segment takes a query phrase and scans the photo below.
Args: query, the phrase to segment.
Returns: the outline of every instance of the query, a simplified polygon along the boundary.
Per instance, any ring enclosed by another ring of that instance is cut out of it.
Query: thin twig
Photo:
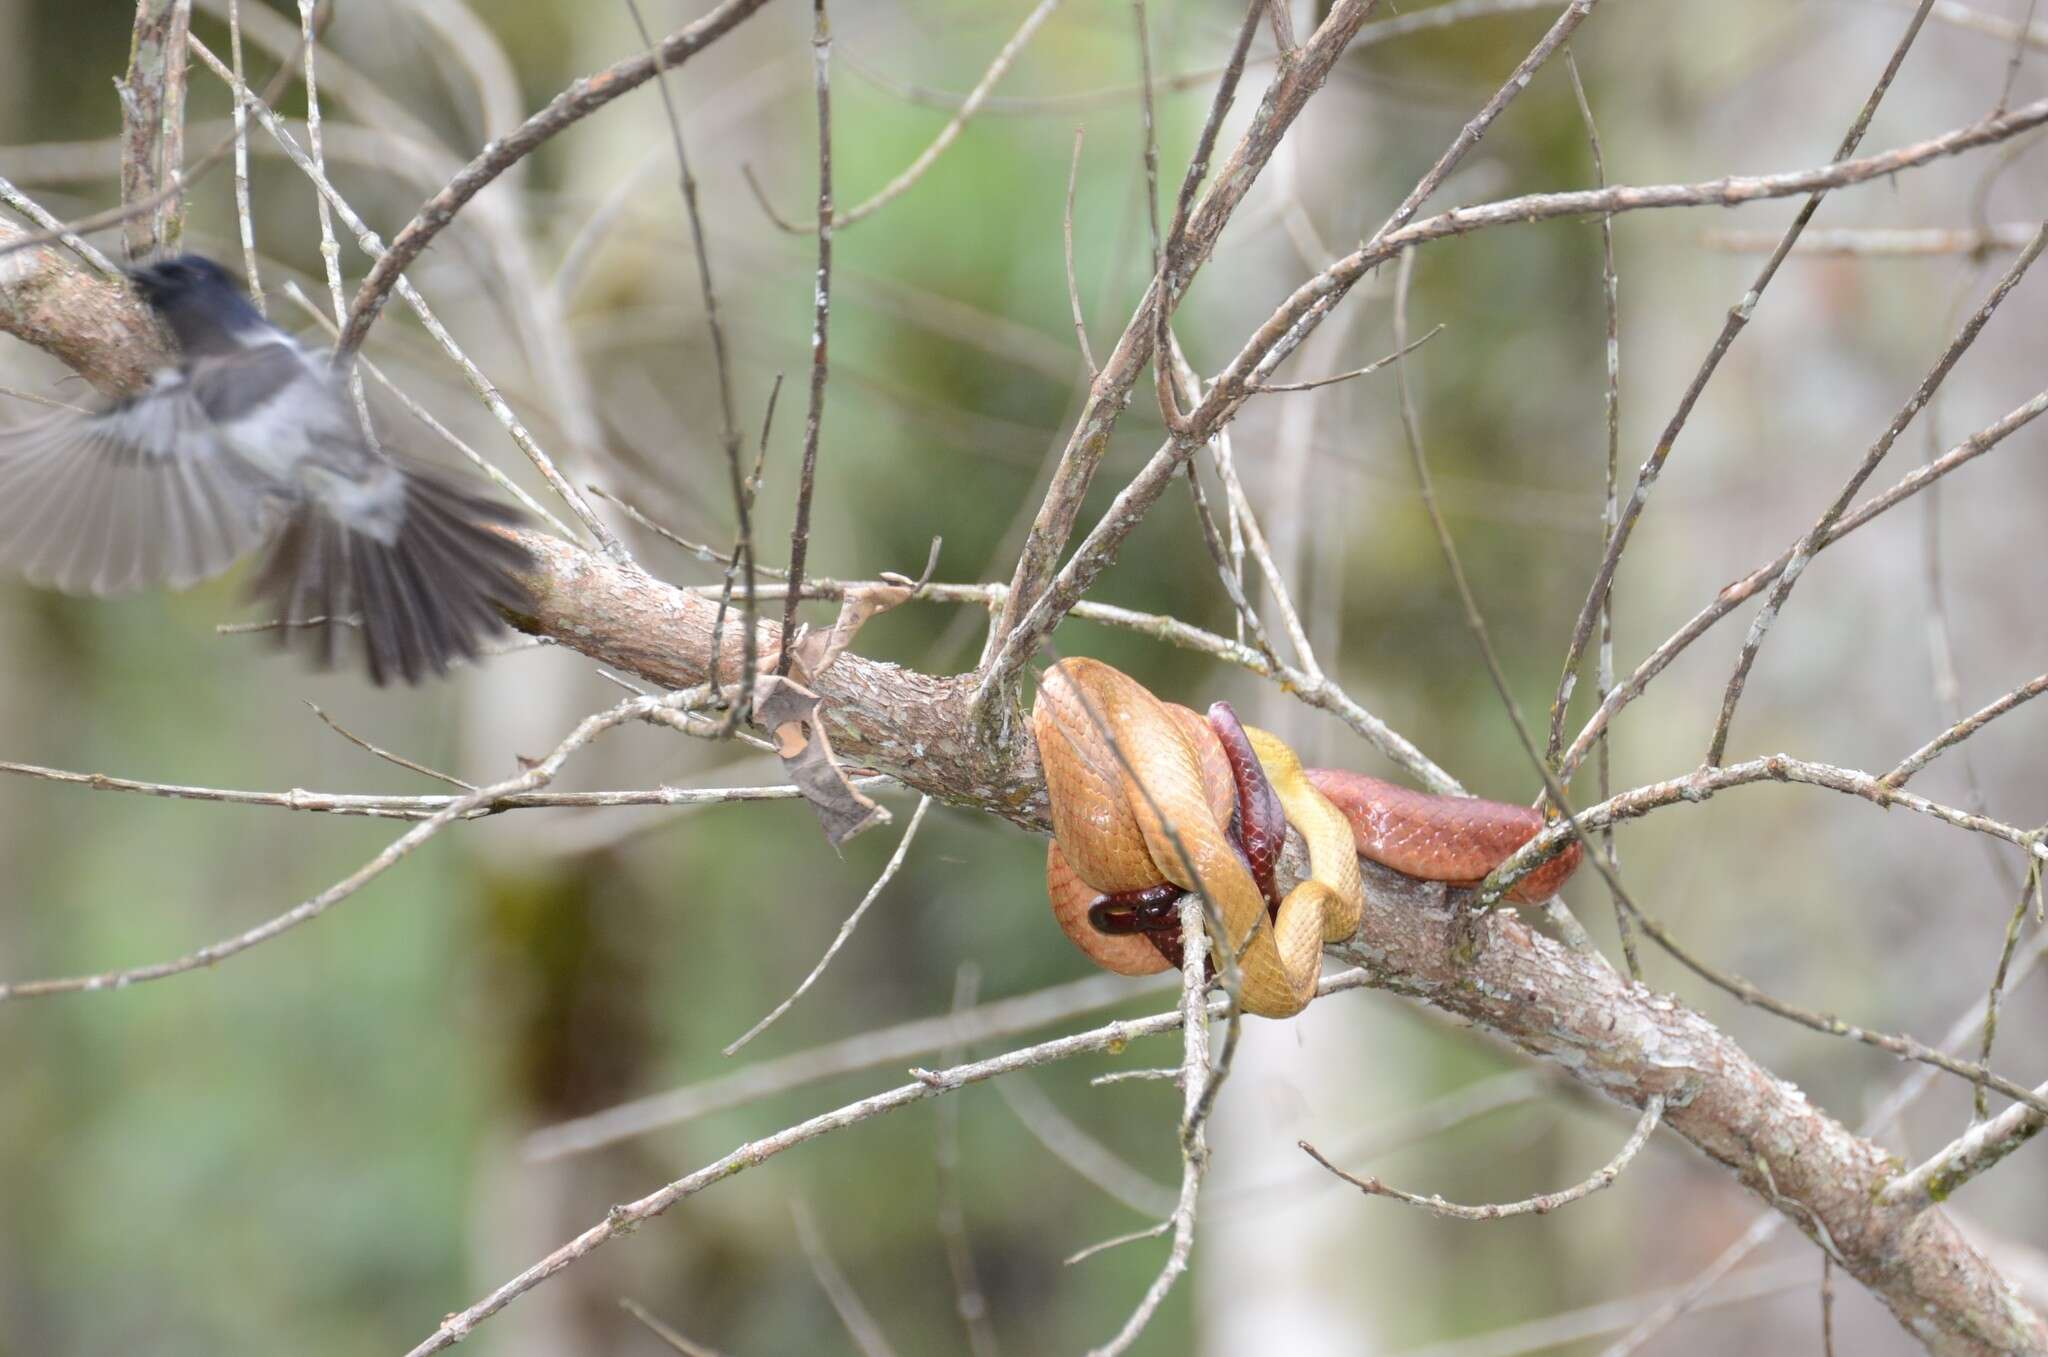
[[[1149,229],[1153,270],[1156,277],[1161,268],[1163,245],[1158,202],[1159,156],[1149,38],[1144,0],[1131,0],[1136,46],[1140,68],[1139,97],[1141,137],[1140,146],[1144,198]]]
[[[752,530],[752,513],[756,504],[784,374],[776,373],[765,407],[755,464],[751,476],[733,487],[736,508],[744,510],[734,547],[726,562],[712,630],[710,680],[713,690],[719,690],[720,666],[724,651],[724,626],[731,607],[737,574],[743,591],[741,665],[737,696],[727,715],[726,728],[729,734],[751,713],[751,699],[757,666],[760,567],[756,561]],[[770,571],[787,578],[787,571]],[[792,592],[802,593],[801,583]]]
[[[1823,1357],[1835,1357],[1833,1337],[1833,1257],[1828,1252],[1822,1251],[1822,1276],[1820,1291],[1823,1349]]]
[[[938,1200],[937,1225],[954,1289],[955,1310],[962,1321],[973,1357],[998,1357],[999,1346],[969,1240],[960,1188],[959,1099],[943,1099],[937,1105],[934,1162]],[[973,961],[965,961],[957,968],[951,1013],[956,1017],[976,1005],[981,973]],[[948,1045],[940,1057],[943,1065],[958,1065],[970,1054],[964,1042]]]
[[[1108,1196],[1145,1217],[1164,1217],[1170,1214],[1176,1201],[1175,1192],[1145,1175],[1068,1117],[1042,1090],[1026,1079],[1000,1080],[995,1086],[998,1094],[1026,1131],[1057,1160]]]
[[[1362,367],[1325,377],[1298,382],[1253,384],[1248,389],[1254,392],[1299,392],[1312,390],[1370,375],[1380,371],[1421,347],[1446,329],[1446,324],[1440,323],[1421,336],[1409,342],[1405,347],[1375,360]]]
[[[878,1325],[827,1250],[808,1205],[800,1198],[791,1199],[790,1207],[800,1247],[819,1284],[859,1351],[866,1357],[893,1357],[894,1351]]]
[[[1095,1011],[1157,995],[1167,987],[1164,975],[1141,980],[1096,973],[1082,979],[983,1004],[969,1010],[913,1020],[853,1036],[546,1127],[532,1134],[524,1144],[524,1157],[531,1162],[543,1162],[604,1147],[820,1081],[885,1065],[900,1065],[917,1056],[1020,1035]]]
[[[1956,1189],[1988,1170],[2038,1134],[2048,1120],[2040,1104],[2048,1103],[2048,1083],[2035,1090],[2034,1105],[2016,1103],[1993,1118],[1981,1121],[1914,1169],[1895,1178],[1885,1187],[1881,1199],[1888,1205],[1922,1210],[1946,1200]]]
[[[406,269],[475,195],[554,136],[656,75],[660,68],[679,66],[715,42],[767,3],[763,0],[724,0],[716,9],[665,37],[656,54],[624,60],[572,84],[508,135],[491,140],[441,191],[428,200],[375,263],[356,293],[337,351],[337,360],[345,362],[356,352]]]
[[[1789,547],[1779,557],[1726,586],[1685,625],[1641,661],[1626,681],[1609,694],[1565,751],[1558,772],[1569,778],[1590,748],[1618,712],[1636,698],[1667,665],[1722,618],[1779,576],[1793,556]],[[1979,430],[1840,518],[1816,546],[1816,550],[1829,546],[1965,464],[1983,455],[2048,411],[2048,387],[2029,400]]]
[[[1747,291],[1728,312],[1724,324],[1639,473],[1632,492],[1605,548],[1572,632],[1553,705],[1553,743],[1561,729],[1569,686],[1590,641],[1600,607],[1651,491],[1700,396],[1760,302],[1761,298],[1833,184],[1816,185]],[[1853,154],[1920,31],[1935,0],[1923,0],[1832,159],[1839,165]]]
[[[514,413],[500,391],[466,355],[408,279],[399,276],[393,284],[428,332],[463,373],[470,387],[547,482],[615,559],[627,559],[614,533],[592,509]],[[266,103],[255,98],[222,62],[195,37],[189,40],[193,51],[233,90],[298,168],[310,178],[355,237],[360,248],[372,258],[381,258],[385,247],[381,239],[359,217],[295,141]]]
[[[1155,386],[1166,428],[1177,436],[1184,432],[1184,420],[1175,401],[1169,355],[1177,350],[1171,336],[1171,318],[1190,280],[1191,267],[1184,263],[1190,218],[1198,189],[1206,177],[1223,121],[1234,101],[1251,45],[1266,8],[1266,0],[1250,0],[1179,190],[1173,217],[1162,246],[1156,239],[1155,278],[1152,290]],[[1156,142],[1152,134],[1151,73],[1148,56],[1145,63],[1148,189],[1156,166]],[[1135,0],[1141,55],[1147,46],[1142,0]]]
[[[2008,251],[2022,249],[2038,230],[2035,224],[2015,222],[1998,225],[1987,231],[1965,228],[1858,228],[1810,229],[1803,235],[1792,253],[1804,256],[1826,256],[1859,258],[1973,256],[1992,251]],[[1704,248],[1739,253],[1756,253],[1774,250],[1783,238],[1779,232],[1710,229],[1701,233],[1700,242]]]
[[[1953,724],[1967,719],[1961,705],[1962,686],[1955,665],[1956,644],[1952,613],[1943,574],[1941,485],[1930,486],[1920,503],[1921,551],[1928,606],[1927,636],[1933,693]],[[1959,759],[1968,810],[1988,815],[1989,805],[1972,751],[1965,751]],[[1980,842],[1986,860],[2007,895],[2018,895],[2022,885],[2007,856],[1988,840]],[[1975,284],[1975,267],[1960,284],[1941,330],[1956,330]],[[1923,424],[1928,462],[1939,456],[1941,450],[1939,412],[1931,401]],[[1977,205],[1981,212],[1989,185],[2003,170],[1996,164],[1982,175]]]
[[[45,233],[56,232],[52,239],[68,248],[103,278],[113,279],[123,277],[123,271],[85,239],[65,228],[63,223],[4,177],[0,177],[0,201],[36,224],[45,228]],[[6,245],[11,246],[20,242],[11,239]],[[4,256],[5,250],[0,248],[0,256]]]
[[[929,795],[921,797],[894,852],[870,888],[847,917],[819,960],[792,992],[754,1025],[723,1049],[722,1055],[732,1056],[781,1018],[814,986],[849,940],[866,912],[901,869],[932,801]]]
[[[1541,1098],[1553,1082],[1540,1069],[1523,1067],[1470,1083],[1412,1110],[1345,1136],[1334,1151],[1346,1158],[1373,1159],[1424,1141],[1435,1141],[1467,1122]],[[1294,1170],[1292,1165],[1289,1172],[1236,1186],[1210,1202],[1212,1213],[1217,1206],[1235,1208],[1224,1217],[1223,1225],[1267,1209],[1286,1209],[1300,1200],[1292,1190],[1310,1183],[1319,1187],[1332,1183],[1328,1176],[1313,1169]]]
[[[1978,1064],[1989,1066],[1997,1030],[2002,996],[2030,902],[2040,912],[2043,899],[2041,860],[2030,857],[2025,884],[2018,894],[2013,911],[2009,919],[2000,954],[1986,999],[1983,1031],[1978,1056]],[[1989,1119],[1986,1090],[1980,1083],[1974,1091],[1973,1107],[1976,1121],[1983,1122]]]
[[[1824,539],[1900,435],[1932,397],[2009,294],[2048,245],[2048,222],[2043,223],[2032,242],[2024,249],[1935,362],[1922,381],[1870,448],[1830,505],[1795,546],[1770,595],[1753,620],[1725,690],[1705,761],[1710,765],[1721,762],[1728,740],[1733,717],[1758,651],[1798,579]]]
[[[571,529],[466,441],[450,429],[367,358],[358,357],[358,366],[396,399],[420,423],[455,448],[484,475],[526,509],[565,538],[575,537]],[[304,292],[295,280],[287,280],[284,285],[285,295],[331,336],[338,333],[338,326]]]
[[[2007,108],[2018,77],[2028,44],[2027,40],[2034,27],[2034,20],[2038,7],[2038,0],[2029,0],[2026,16],[2015,32],[2003,83],[1999,97],[1994,107],[1994,113],[2003,113]]]
[[[724,1357],[720,1353],[688,1339],[630,1298],[621,1297],[618,1305],[671,1349],[688,1357]]]
[[[338,735],[377,758],[443,783],[457,787],[466,792],[477,791],[476,785],[431,768],[373,744],[344,727],[323,709],[311,701],[304,704],[325,724]]]
[[[352,874],[291,909],[263,923],[170,961],[76,977],[0,984],[0,1001],[38,998],[59,994],[117,989],[204,969],[270,940],[318,916],[363,888],[467,813],[505,796],[536,791],[548,785],[573,754],[604,732],[632,720],[682,719],[672,698],[635,698],[584,719],[549,755],[515,777],[449,800],[428,818],[412,827]],[[0,770],[14,771],[14,765],[0,765]]]
[[[681,119],[668,85],[663,52],[655,43],[636,0],[624,0],[637,32],[656,64],[656,85],[670,130],[690,237],[697,262],[697,273],[713,355],[720,416],[721,443],[725,453],[736,522],[736,542],[727,580],[737,568],[744,576],[741,631],[744,641],[739,693],[728,720],[735,722],[751,709],[757,605],[751,496],[742,465],[742,435],[737,417],[730,358],[699,207],[697,187],[686,150]],[[714,667],[722,651],[722,624],[713,640]],[[779,375],[769,403],[769,423],[780,384]],[[764,457],[768,424],[763,425],[763,453]],[[716,690],[719,676],[714,671],[710,681]]]
[[[1324,676],[1281,569],[1272,552],[1236,470],[1231,426],[1225,425],[1211,442],[1212,459],[1229,500],[1232,543],[1227,558],[1215,540],[1215,532],[1199,493],[1199,476],[1191,459],[1185,467],[1191,489],[1196,490],[1197,506],[1208,542],[1236,611],[1240,639],[1249,628],[1259,651],[1275,667],[1281,666],[1243,585],[1245,548],[1249,545],[1303,671],[1319,684]],[[1175,380],[1196,400],[1203,394],[1199,379],[1174,338],[1169,335]]]
[[[1587,1197],[1612,1185],[1646,1142],[1664,1113],[1664,1097],[1652,1094],[1628,1140],[1614,1158],[1591,1177],[1567,1189],[1507,1203],[1491,1203],[1474,1206],[1455,1204],[1435,1195],[1420,1196],[1392,1188],[1374,1177],[1357,1177],[1333,1165],[1308,1141],[1297,1142],[1300,1148],[1330,1172],[1368,1194],[1389,1197],[1427,1210],[1443,1218],[1473,1221],[1487,1221],[1531,1214],[1546,1214]]]
[[[1072,1266],[1105,1252],[1130,1244],[1161,1236],[1173,1228],[1174,1222],[1170,1217],[1144,1229],[1119,1235],[1085,1247],[1067,1256],[1062,1261],[1064,1266]],[[1171,1073],[1177,1076],[1179,1071],[1174,1069]]]
[[[258,251],[256,246],[250,190],[246,109],[238,99],[233,104],[235,198],[238,229],[243,250],[245,279],[250,297],[260,313],[268,314],[261,283]],[[237,83],[245,81],[239,0],[227,0],[230,41],[230,61]]]
[[[1618,278],[1611,213],[1601,215],[1603,299],[1606,318],[1606,380],[1605,397],[1606,449],[1602,519],[1604,547],[1616,531],[1619,515],[1619,430],[1620,362]],[[1601,599],[1596,675],[1598,699],[1604,702],[1614,688],[1613,589],[1612,584]],[[1567,69],[1587,136],[1597,187],[1606,185],[1603,149],[1589,101],[1571,48],[1565,51]],[[1613,907],[1616,929],[1630,978],[1642,980],[1640,958],[1627,912],[1617,901]],[[1596,772],[1600,800],[1612,796],[1611,740],[1604,734],[1599,743]],[[1562,726],[1554,716],[1545,753],[1554,769],[1558,764]],[[1607,860],[1619,866],[1618,848],[1611,825],[1601,832],[1601,849]]]
[[[1958,1060],[1909,1036],[1866,1029],[1821,1012],[1809,1010],[1771,995],[1745,978],[1714,967],[1683,947],[1660,922],[1623,898],[1639,926],[1671,956],[1701,978],[1750,1005],[1823,1034],[1855,1040],[1905,1059],[1927,1064],[1981,1086],[1988,1086],[2041,1114],[2048,1114],[2048,1093],[2035,1093],[1979,1064]]]
[[[787,676],[794,657],[792,642],[809,544],[810,519],[828,374],[828,334],[830,311],[832,241],[835,227],[832,182],[830,92],[831,34],[825,0],[813,0],[813,47],[818,133],[817,260],[814,297],[814,326],[811,338],[811,372],[804,442],[790,552],[790,593],[786,596],[775,673]]]
[[[1077,179],[1085,132],[1084,127],[1076,126],[1063,218],[1063,245],[1066,281],[1073,322],[1080,349],[1091,383],[1100,372],[1090,345],[1078,287],[1074,249],[1074,219]]]
[[[308,156],[316,170],[324,177],[326,170],[316,59],[315,0],[298,0],[303,81],[307,100],[306,128]],[[333,229],[333,210],[326,196],[315,190],[315,201],[319,231],[319,251],[329,288],[334,322],[337,329],[345,322],[347,312],[340,261],[340,248]],[[351,367],[347,382],[362,433],[373,448],[380,444],[371,418],[361,373]],[[234,101],[236,115],[245,125],[246,107],[238,97]],[[238,172],[246,140],[245,131],[238,131]],[[238,66],[234,78],[239,87],[244,81]]]
[[[317,48],[314,32],[315,0],[298,0],[301,27],[302,71],[307,100],[306,133],[308,154],[313,165],[324,176],[326,172],[315,56]],[[331,293],[334,318],[337,327],[345,322],[347,312],[340,267],[340,249],[333,230],[333,210],[326,197],[316,192],[315,202],[320,233],[319,251]],[[234,102],[239,126],[245,127],[246,107],[238,97]],[[246,88],[240,69],[236,64],[233,88]],[[245,135],[238,135],[238,145],[245,143]],[[362,399],[358,385],[357,398]]]
[[[1118,1357],[1135,1343],[1187,1267],[1194,1241],[1199,1190],[1208,1160],[1205,1126],[1212,1072],[1209,1062],[1209,1009],[1204,996],[1209,938],[1204,900],[1191,894],[1181,902],[1180,917],[1183,947],[1182,998],[1179,1013],[1183,1038],[1181,1146],[1183,1169],[1180,1193],[1169,1220],[1172,1240],[1167,1260],[1121,1329],[1108,1342],[1090,1351],[1090,1357]],[[1228,1007],[1233,1013],[1239,1008],[1233,997]]]
[[[1189,461],[1182,466],[1204,544],[1210,555],[1219,579],[1233,607],[1240,635],[1249,632],[1252,644],[1274,669],[1282,664],[1275,652],[1264,624],[1243,592],[1240,571],[1233,569],[1233,560],[1210,511],[1195,462]]]
[[[938,136],[901,172],[868,199],[816,224],[788,223],[773,211],[749,168],[745,174],[766,214],[782,230],[793,235],[817,232],[829,222],[831,229],[842,229],[863,220],[910,189],[950,147],[1045,20],[1059,4],[1061,0],[1040,0],[999,52]]]
[[[1396,362],[1397,392],[1404,436],[1417,479],[1418,493],[1459,598],[1466,623],[1512,728],[1558,811],[1569,818],[1570,808],[1560,783],[1535,744],[1506,675],[1491,644],[1489,632],[1463,568],[1462,561],[1436,499],[1404,357]],[[1561,899],[1553,898],[1544,906],[1568,946],[1577,953],[1599,956],[1589,935]],[[1393,309],[1395,343],[1405,348],[1408,301],[1413,270],[1413,252],[1403,252],[1398,267]],[[1582,833],[1574,832],[1618,904],[1625,894],[1611,863]]]
[[[1952,725],[1906,758],[1880,780],[1889,787],[1899,787],[1942,753],[1967,739],[1991,721],[2048,690],[2048,674],[2043,674],[2023,684]]]
[[[766,1137],[741,1145],[720,1159],[637,1200],[612,1207],[601,1220],[463,1310],[447,1316],[407,1357],[426,1357],[463,1341],[483,1322],[538,1285],[595,1250],[711,1186],[812,1140],[922,1101],[1022,1069],[1038,1067],[1091,1052],[1123,1049],[1139,1038],[1171,1032],[1183,1025],[1184,1014],[1178,1009],[1146,1018],[1125,1021],[1008,1052],[988,1059],[940,1070],[913,1070],[912,1081],[786,1127]],[[1367,976],[1355,968],[1322,978],[1318,996],[1364,986]],[[1229,1004],[1225,996],[1205,1000],[1199,1013],[1218,1016]]]

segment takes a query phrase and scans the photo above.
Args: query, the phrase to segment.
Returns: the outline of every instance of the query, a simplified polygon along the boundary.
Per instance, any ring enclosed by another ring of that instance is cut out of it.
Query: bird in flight
[[[320,668],[332,667],[346,633],[357,635],[373,683],[444,673],[453,658],[475,658],[482,640],[506,628],[499,609],[528,610],[531,554],[503,529],[521,521],[514,511],[452,477],[394,458],[367,439],[335,368],[258,312],[224,268],[207,258],[186,254],[134,270],[131,284],[177,340],[179,361],[158,371],[147,391],[95,413],[69,411],[0,430],[0,569],[69,593],[103,596],[162,586],[183,588],[218,575],[256,548],[266,548],[249,592],[275,609],[281,644],[303,636]]]

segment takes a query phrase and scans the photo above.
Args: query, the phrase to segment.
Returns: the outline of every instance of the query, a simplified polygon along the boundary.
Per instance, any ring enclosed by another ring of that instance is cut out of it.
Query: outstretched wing
[[[70,593],[108,595],[154,586],[182,588],[221,573],[270,535],[276,509],[263,477],[222,445],[194,386],[181,376],[166,376],[146,393],[97,415],[68,412],[0,430],[0,569]]]

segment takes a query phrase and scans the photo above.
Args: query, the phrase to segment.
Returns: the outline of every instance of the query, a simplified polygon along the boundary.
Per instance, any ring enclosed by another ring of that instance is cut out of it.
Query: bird
[[[397,676],[412,684],[479,654],[480,642],[506,628],[500,610],[529,611],[531,553],[508,533],[523,517],[462,480],[393,455],[367,436],[336,367],[260,313],[230,273],[212,259],[186,253],[128,271],[130,284],[176,341],[177,360],[156,371],[144,392],[95,411],[68,410],[0,430],[0,570],[73,595],[111,596],[154,587],[184,588],[222,574],[243,557],[264,547],[248,593],[275,609],[280,646],[303,637],[317,667],[333,668],[345,635],[357,636],[370,679],[381,687]]]

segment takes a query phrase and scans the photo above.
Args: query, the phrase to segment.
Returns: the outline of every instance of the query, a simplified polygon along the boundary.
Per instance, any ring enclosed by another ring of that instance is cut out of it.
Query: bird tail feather
[[[311,504],[295,511],[273,542],[251,584],[251,595],[276,609],[280,647],[302,639],[318,668],[332,668],[343,636],[353,627],[373,682],[381,686],[396,676],[411,684],[446,671],[451,660],[477,658],[481,641],[506,630],[502,610],[530,611],[532,597],[523,577],[535,564],[529,551],[503,529],[521,522],[514,511],[435,472],[410,469],[404,473],[405,506],[395,539],[391,543],[349,528]]]

